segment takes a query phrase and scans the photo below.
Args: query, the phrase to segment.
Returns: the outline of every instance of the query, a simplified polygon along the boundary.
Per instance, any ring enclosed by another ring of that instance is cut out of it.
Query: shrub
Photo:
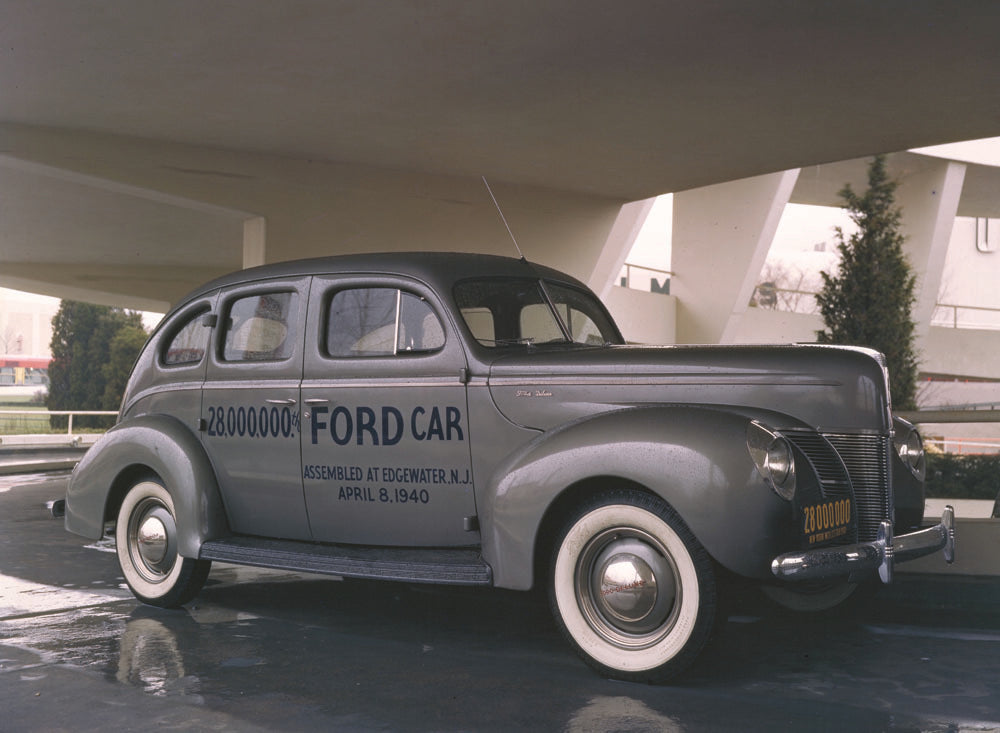
[[[1000,492],[1000,454],[957,454],[928,452],[926,457],[927,461],[927,477],[926,492],[927,496],[936,498],[981,499],[995,500]]]

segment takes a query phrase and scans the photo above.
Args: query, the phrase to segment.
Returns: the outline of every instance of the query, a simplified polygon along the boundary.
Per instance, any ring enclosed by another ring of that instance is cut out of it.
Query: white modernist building
[[[615,247],[612,236],[604,253],[615,251],[631,264],[669,271],[669,288],[664,287],[667,273],[645,273],[627,275],[633,287],[657,292],[638,292],[621,288],[622,272],[590,283],[609,301],[633,341],[669,343],[743,343],[811,341],[822,325],[807,296],[782,307],[753,307],[755,288],[766,276],[765,263],[782,265],[785,272],[803,270],[805,286],[795,280],[783,286],[814,290],[819,278],[809,278],[809,269],[835,266],[833,226],[835,209],[812,209],[814,216],[828,222],[825,241],[816,241],[815,230],[803,230],[800,247],[789,246],[790,231],[775,241],[785,215],[797,206],[838,207],[838,191],[849,182],[856,192],[864,191],[869,158],[856,160],[787,171],[690,190],[673,195],[669,232],[655,219],[652,224],[661,228],[662,250],[644,241],[642,251]],[[1000,345],[1000,278],[1000,166],[961,159],[962,146],[897,153],[889,156],[889,172],[899,183],[896,200],[901,210],[906,253],[917,277],[917,300],[914,311],[923,372],[977,379],[1000,379],[1000,369],[991,357]],[[655,218],[654,199],[624,206],[616,227],[625,242],[635,242],[644,228],[637,222]]]

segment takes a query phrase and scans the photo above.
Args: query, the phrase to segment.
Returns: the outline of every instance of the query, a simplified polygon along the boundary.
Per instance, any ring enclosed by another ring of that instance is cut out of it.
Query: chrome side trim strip
[[[362,381],[354,380],[339,381],[335,380],[302,380],[301,389],[350,389],[373,388],[419,388],[446,387],[466,386],[458,377],[448,377],[437,380],[385,380],[375,379]]]
[[[517,387],[543,385],[548,386],[612,385],[632,386],[637,385],[748,385],[839,386],[836,382],[817,378],[806,374],[791,374],[785,375],[746,373],[735,373],[723,374],[701,373],[694,374],[686,372],[672,375],[655,374],[637,374],[628,376],[600,375],[574,375],[570,378],[562,375],[557,376],[491,377],[490,384],[494,387]]]

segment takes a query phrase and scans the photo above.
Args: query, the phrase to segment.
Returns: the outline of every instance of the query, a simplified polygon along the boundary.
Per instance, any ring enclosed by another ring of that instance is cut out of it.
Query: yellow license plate
[[[811,545],[830,541],[847,535],[850,529],[852,514],[852,502],[850,498],[845,498],[803,507],[803,534],[807,543]]]

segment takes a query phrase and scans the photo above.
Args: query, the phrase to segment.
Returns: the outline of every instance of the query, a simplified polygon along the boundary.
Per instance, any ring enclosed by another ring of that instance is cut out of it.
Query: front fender
[[[94,539],[102,537],[110,501],[120,501],[127,484],[145,473],[153,472],[160,478],[173,499],[177,522],[179,555],[196,559],[203,541],[228,534],[227,522],[213,468],[198,438],[176,418],[164,415],[144,415],[118,424],[101,437],[87,452],[72,474],[67,491],[65,522],[67,530]]]
[[[769,579],[771,559],[795,541],[792,504],[779,498],[757,472],[747,448],[746,426],[753,418],[790,427],[790,419],[774,413],[733,408],[707,408],[687,406],[662,406],[624,409],[575,422],[540,436],[499,468],[482,505],[483,553],[494,570],[495,585],[525,590],[533,584],[535,546],[553,538],[539,536],[540,529],[558,531],[559,523],[542,522],[556,507],[566,508],[575,491],[590,491],[603,482],[608,486],[627,482],[644,487],[669,502],[709,553],[722,565],[740,575]]]

